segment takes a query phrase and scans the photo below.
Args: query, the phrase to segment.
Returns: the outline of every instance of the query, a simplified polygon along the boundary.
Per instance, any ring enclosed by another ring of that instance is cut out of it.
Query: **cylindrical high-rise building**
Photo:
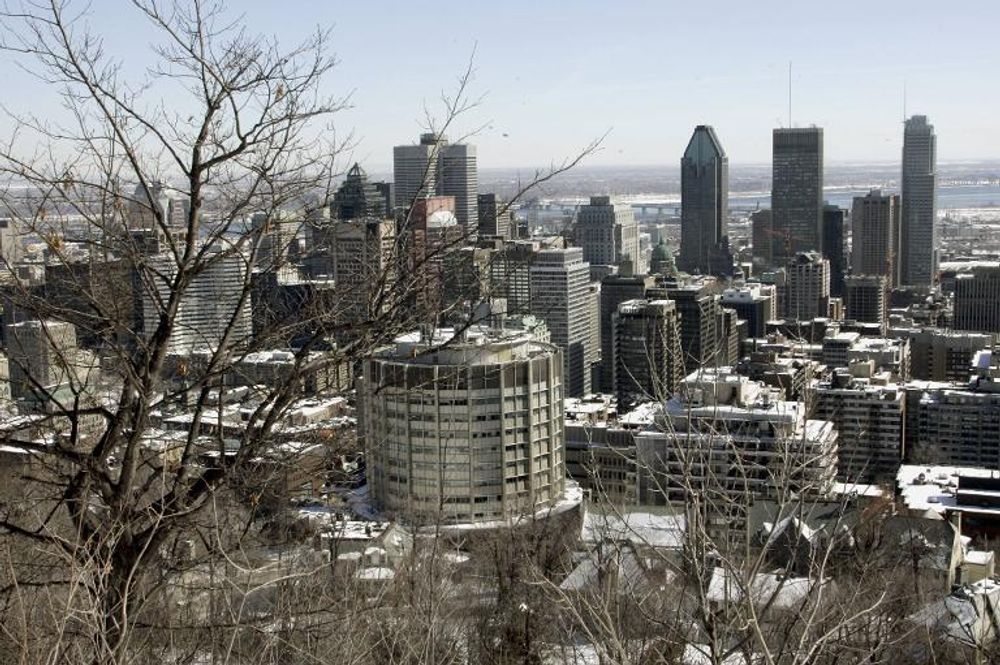
[[[521,332],[471,330],[462,340],[450,340],[455,331],[444,329],[402,336],[387,348],[365,360],[358,391],[359,431],[364,439],[369,490],[378,510],[419,523],[471,523],[501,520],[554,506],[565,490],[563,410],[563,368],[561,350]]]

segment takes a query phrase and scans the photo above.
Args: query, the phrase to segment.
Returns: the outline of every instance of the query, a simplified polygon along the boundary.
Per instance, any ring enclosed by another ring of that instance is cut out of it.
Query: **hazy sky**
[[[793,61],[793,124],[825,127],[827,161],[896,161],[901,147],[902,89],[906,81],[909,113],[926,113],[937,128],[940,160],[1000,158],[1000,2],[990,0],[944,3],[925,0],[754,2],[677,1],[617,2],[519,0],[424,2],[241,0],[230,5],[244,13],[251,29],[273,34],[289,45],[320,24],[334,27],[334,47],[340,63],[327,82],[330,93],[351,93],[352,108],[337,118],[338,131],[356,133],[356,157],[372,171],[391,165],[391,146],[417,140],[424,102],[433,106],[440,91],[451,86],[475,47],[474,95],[484,95],[481,107],[464,119],[462,132],[487,122],[491,126],[476,138],[480,167],[543,165],[572,153],[610,128],[604,149],[591,164],[676,164],[695,124],[714,124],[732,163],[770,161],[770,129],[787,122],[788,61]],[[121,0],[94,0],[92,23],[107,35],[107,48],[133,66],[150,61],[149,32]],[[11,67],[9,57],[1,65],[8,72],[4,103],[39,112],[47,92]]]

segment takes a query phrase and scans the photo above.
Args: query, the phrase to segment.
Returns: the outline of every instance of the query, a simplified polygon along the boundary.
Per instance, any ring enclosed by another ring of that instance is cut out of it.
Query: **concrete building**
[[[530,271],[531,297],[531,313],[544,321],[550,332],[552,343],[562,349],[565,368],[564,377],[565,393],[569,396],[581,396],[591,392],[591,367],[596,360],[598,351],[591,344],[593,314],[591,310],[592,296],[589,287],[589,264],[583,261],[583,249],[575,247],[562,249],[547,249],[536,252]]]
[[[830,300],[830,263],[817,252],[799,252],[786,265],[786,282],[779,300],[782,318],[800,321],[807,321],[814,318],[828,316]]]
[[[461,227],[469,234],[478,226],[478,179],[476,146],[461,144],[450,144],[443,135],[426,133],[421,135],[419,144],[394,147],[394,185],[396,204],[401,207],[410,207],[416,199],[429,196],[454,196],[454,213]]]
[[[773,227],[773,215],[771,210],[766,208],[754,211],[750,216],[753,264],[756,272],[768,269],[774,266],[773,255],[774,234]]]
[[[852,273],[856,275],[882,275],[886,277],[890,287],[898,284],[899,197],[894,195],[883,195],[880,190],[873,189],[865,197],[854,197],[852,216],[852,241],[851,264]]]
[[[610,275],[601,280],[600,307],[599,313],[600,323],[600,344],[601,352],[600,381],[597,387],[602,392],[615,393],[613,341],[613,317],[622,302],[645,298],[647,290],[655,284],[652,277],[635,274],[630,261],[623,263],[618,274]]]
[[[173,191],[163,182],[155,181],[148,184],[148,188],[141,183],[136,186],[133,195],[125,201],[125,222],[128,229],[133,232],[132,237],[142,239],[140,245],[150,244],[156,247],[164,246],[170,239],[176,243],[186,242],[190,201],[178,191]]]
[[[871,361],[876,372],[886,372],[890,374],[893,381],[898,382],[908,381],[911,377],[911,357],[909,339],[892,339],[861,336],[857,339],[847,351],[847,366],[856,363]]]
[[[1000,264],[993,266],[977,266],[969,272],[957,275],[955,280],[953,328],[957,330],[993,333],[1000,333]]]
[[[531,288],[530,269],[536,254],[542,247],[539,242],[528,240],[505,241],[494,255],[490,264],[491,288],[494,297],[506,299],[508,313],[515,314],[528,314],[531,310]]]
[[[394,304],[392,296],[397,273],[396,232],[395,221],[387,219],[364,218],[336,222],[330,225],[328,232],[332,261],[332,274],[339,298],[338,306],[344,320],[360,320],[389,311]]]
[[[685,272],[726,276],[732,275],[733,259],[728,246],[728,224],[729,220],[728,199],[728,159],[712,126],[700,125],[695,128],[681,161],[681,241],[678,268]]]
[[[956,383],[912,382],[905,386],[908,396],[908,408],[912,410],[908,422],[908,458],[917,463],[1000,468],[1000,397],[1000,364],[988,350],[977,354],[973,376],[967,384]]]
[[[747,333],[749,337],[762,338],[766,335],[766,322],[777,318],[777,298],[774,286],[757,283],[753,283],[726,289],[722,294],[721,301],[722,306],[736,311],[740,319],[747,321]]]
[[[455,198],[450,196],[416,198],[411,207],[408,222],[402,229],[398,255],[402,263],[400,274],[406,275],[410,282],[409,294],[413,305],[422,319],[432,319],[439,315],[446,304],[444,300],[444,284],[447,277],[444,257],[462,247],[465,233],[455,214]]]
[[[846,210],[834,205],[826,204],[823,209],[823,256],[830,262],[831,286],[831,297],[844,298],[844,282],[848,266],[845,240],[846,236]]]
[[[883,275],[849,275],[845,281],[845,318],[859,322],[878,323],[884,333],[888,317],[888,307],[889,291],[887,278]]]
[[[859,373],[857,365],[852,370],[836,369],[828,379],[819,383],[815,389],[816,417],[833,423],[839,434],[838,445],[838,476],[839,480],[868,483],[893,478],[902,461],[905,426],[905,393],[898,385],[881,381],[871,375],[871,363],[861,366],[869,371]]]
[[[906,286],[931,286],[936,279],[937,263],[936,178],[936,137],[933,126],[927,122],[926,116],[916,115],[905,121],[902,161],[900,243],[899,263],[900,267],[900,283]]]
[[[393,150],[394,163],[393,178],[396,200],[396,205],[402,208],[409,208],[417,198],[436,195],[438,191],[437,185],[438,173],[439,143],[435,134],[429,133],[421,135],[418,145],[395,146]]]
[[[71,323],[52,320],[29,320],[7,326],[7,355],[4,359],[10,383],[10,397],[35,407],[43,407],[53,399],[57,399],[70,405],[74,397],[86,393],[91,372],[96,368],[97,362],[93,354],[78,348],[76,330]]]
[[[21,261],[24,253],[19,237],[18,224],[16,218],[4,217],[0,217],[0,267],[8,270]]]
[[[453,330],[439,329],[424,337],[419,332],[406,335],[364,361],[358,388],[359,427],[366,453],[368,486],[377,509],[395,516],[426,524],[484,522],[510,519],[554,506],[561,499],[565,486],[562,362],[559,350],[523,334],[473,329],[466,338],[439,348],[455,334]]]
[[[594,266],[605,265],[617,266],[627,258],[632,260],[634,272],[645,275],[645,270],[639,250],[639,233],[632,209],[629,205],[612,203],[609,196],[591,196],[589,204],[580,206],[575,227],[574,236],[576,244],[583,248],[583,260]]]
[[[630,300],[620,304],[612,316],[612,356],[613,382],[620,409],[628,409],[643,401],[661,401],[672,395],[683,376],[679,321],[679,315],[674,302],[667,300]]]
[[[777,400],[771,390],[756,382],[723,369],[696,372],[685,378],[674,398],[666,403],[664,417],[669,420],[669,427],[658,426],[655,414],[650,426],[636,434],[637,453],[643,472],[640,482],[640,502],[653,504],[675,503],[703,510],[709,527],[724,530],[742,527],[752,500],[790,492],[825,497],[832,489],[836,474],[837,434],[831,422],[807,419],[803,403]]]
[[[966,383],[970,377],[973,361],[979,351],[990,349],[993,344],[993,336],[989,334],[965,333],[942,329],[922,328],[904,329],[894,329],[891,336],[909,339],[911,348],[911,371],[913,380],[922,380]]]
[[[823,211],[823,131],[820,127],[774,129],[773,136],[772,213],[773,217],[772,248],[774,265],[784,265],[795,257],[798,252],[820,250],[822,246],[821,226]]]
[[[718,310],[718,317],[716,326],[717,334],[717,362],[719,366],[731,366],[737,363],[740,358],[740,348],[742,340],[748,338],[746,322],[741,320],[736,311],[730,308],[720,306]]]
[[[224,339],[229,347],[237,348],[248,344],[252,331],[251,302],[249,291],[249,267],[246,257],[236,250],[215,248],[206,255],[204,269],[191,278],[180,298],[168,347],[170,353],[219,348]],[[141,294],[145,337],[149,338],[155,333],[163,309],[175,291],[173,283],[178,267],[171,254],[160,254],[147,259],[151,269],[156,271],[157,277],[144,287]]]
[[[716,367],[720,341],[719,320],[720,297],[715,291],[715,282],[707,280],[688,284],[677,284],[661,289],[650,290],[648,297],[658,299],[662,297],[674,301],[681,318],[681,347],[683,354],[683,366],[685,376],[701,367]]]
[[[279,211],[258,211],[251,216],[251,223],[252,233],[260,236],[256,258],[255,267],[265,270],[277,271],[289,265],[291,258],[297,255],[298,249],[298,236],[304,225],[301,219],[283,214]]]

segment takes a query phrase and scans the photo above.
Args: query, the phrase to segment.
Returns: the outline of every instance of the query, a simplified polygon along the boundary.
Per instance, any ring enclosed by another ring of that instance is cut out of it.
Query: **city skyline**
[[[384,22],[381,8],[357,4],[311,8],[308,15],[254,0],[239,4],[250,30],[302,40],[317,26],[332,26],[331,40],[339,61],[323,88],[336,96],[350,95],[350,107],[334,119],[338,137],[354,133],[355,147],[345,159],[377,172],[391,167],[391,147],[419,136],[425,103],[434,111],[440,91],[449,91],[475,52],[471,99],[482,101],[449,132],[457,139],[481,126],[484,130],[469,141],[478,146],[482,167],[530,167],[564,159],[611,129],[602,149],[587,162],[605,165],[648,165],[672,162],[684,150],[692,126],[711,123],[725,138],[731,164],[766,163],[770,152],[769,130],[788,125],[789,62],[792,66],[792,125],[802,127],[814,124],[826,130],[829,162],[894,162],[902,152],[903,91],[906,86],[906,115],[926,114],[944,140],[938,161],[999,159],[1000,131],[991,112],[1000,104],[1000,93],[983,84],[1000,65],[989,28],[1000,19],[1000,8],[988,3],[975,3],[980,20],[968,22],[963,13],[918,12],[899,1],[872,6],[849,2],[833,14],[812,7],[786,11],[782,2],[768,9],[721,2],[709,12],[717,48],[706,50],[699,44],[705,9],[629,3],[629,22],[604,21],[607,8],[592,2],[578,3],[572,12],[515,2],[503,13],[443,1],[430,10],[398,5],[392,22]],[[117,12],[104,5],[92,8],[91,25],[114,27],[105,42],[108,54],[126,64],[125,75],[141,76],[153,57],[149,49],[150,30],[134,12]],[[54,90],[9,65],[9,105],[15,111],[39,110],[57,119]],[[866,22],[891,25],[875,43],[838,39],[836,52],[814,48],[817,35],[848,36],[862,10]],[[411,49],[400,59],[391,44],[403,42],[408,31],[430,35],[435,48]],[[587,34],[600,24],[604,48],[591,49]],[[700,55],[697,68],[679,55],[697,48]],[[370,76],[374,71],[392,68],[393,77]],[[13,55],[3,54],[0,63],[13,65]],[[381,25],[373,44],[370,26]],[[514,36],[526,49],[510,48]]]

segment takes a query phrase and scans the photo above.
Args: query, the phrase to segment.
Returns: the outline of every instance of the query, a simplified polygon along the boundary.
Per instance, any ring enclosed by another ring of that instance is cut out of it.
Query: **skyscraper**
[[[420,143],[416,145],[396,146],[394,150],[394,193],[396,205],[409,208],[416,198],[435,195],[455,197],[455,215],[460,225],[466,230],[478,226],[478,177],[476,151],[475,146],[463,144],[450,144],[443,135],[427,133],[421,135]]]
[[[583,248],[583,260],[592,265],[618,265],[626,258],[631,259],[636,273],[646,272],[640,266],[638,226],[630,205],[614,204],[608,196],[591,196],[589,204],[580,207],[575,228],[576,243]]]
[[[598,388],[603,392],[609,393],[615,391],[613,367],[614,360],[613,351],[613,330],[612,319],[620,304],[626,301],[645,298],[646,289],[654,285],[654,278],[635,274],[631,267],[631,262],[624,262],[619,274],[606,276],[601,282],[600,305],[600,339],[601,351],[600,384]]]
[[[845,246],[845,223],[846,211],[838,206],[826,204],[823,210],[823,225],[822,238],[823,255],[830,262],[831,286],[831,297],[844,297],[844,281],[847,270],[847,262]]]
[[[817,317],[824,317],[828,315],[830,296],[830,277],[829,262],[817,252],[800,252],[787,265],[787,281],[783,295],[779,300],[784,318],[800,321],[807,321]]]
[[[969,273],[959,274],[955,281],[954,312],[953,327],[958,330],[997,333],[1000,333],[1000,265],[995,266],[978,266]]]
[[[689,272],[699,272],[703,274],[728,275],[732,273],[732,257],[728,249],[727,229],[728,221],[728,159],[712,126],[699,125],[695,129],[681,161],[681,240],[679,269]]]
[[[890,287],[897,283],[899,210],[899,196],[883,195],[880,190],[872,189],[867,196],[854,198],[852,214],[852,243],[851,266],[853,275],[882,275],[886,277]]]
[[[440,137],[442,145],[438,162],[437,194],[443,196],[453,196],[455,200],[455,215],[460,225],[468,232],[474,232],[479,223],[478,206],[478,176],[476,146],[466,144],[448,144],[444,137]]]
[[[756,270],[770,268],[773,264],[773,247],[774,243],[773,218],[771,209],[764,208],[755,211],[751,214],[752,254],[753,264]]]
[[[652,289],[648,295],[652,299],[661,297],[659,291],[665,291],[665,295],[674,302],[680,317],[681,348],[683,353],[684,373],[688,374],[704,367],[714,367],[717,363],[717,354],[719,349],[720,333],[717,328],[719,321],[720,297],[716,292],[714,279],[689,284],[668,286],[664,289]]]
[[[883,275],[862,274],[848,276],[845,281],[845,314],[848,319],[860,322],[877,323],[885,328],[888,316],[888,279]]]
[[[369,183],[367,175],[356,162],[347,173],[344,181],[335,193],[331,209],[331,216],[341,220],[347,220],[365,217],[380,219],[385,217],[388,212],[385,195],[377,189],[374,183]]]
[[[203,269],[190,279],[180,298],[169,343],[169,352],[180,354],[209,349],[216,349],[224,342],[230,347],[240,347],[248,343],[252,330],[250,298],[244,293],[250,267],[245,256],[236,250],[212,248],[208,250]],[[170,300],[178,264],[171,253],[163,253],[148,259],[149,266],[163,277],[151,281],[142,294],[144,326],[147,339],[155,333],[161,317],[164,304]]]
[[[479,237],[488,236],[496,236],[504,238],[509,238],[511,234],[511,214],[509,209],[504,210],[505,204],[499,199],[495,193],[478,194],[478,233]]]
[[[394,170],[393,170],[396,205],[408,209],[418,197],[434,196],[437,192],[437,179],[439,147],[436,135],[430,133],[421,135],[419,144],[394,147]]]
[[[615,392],[621,409],[627,409],[641,401],[662,401],[672,394],[683,377],[683,372],[679,330],[679,316],[674,302],[667,300],[629,300],[619,305],[612,317],[612,362]]]
[[[936,217],[936,138],[933,125],[928,124],[926,116],[914,116],[905,121],[902,167],[900,242],[900,283],[907,286],[930,286],[933,282],[937,267],[936,242],[937,238]]]
[[[598,351],[591,347],[592,319],[592,297],[589,287],[590,265],[583,260],[582,248],[574,247],[564,249],[548,249],[537,252],[530,268],[531,294],[531,313],[545,321],[551,336],[551,341],[563,350],[565,391],[568,396],[583,396],[591,391],[591,368]]]
[[[776,129],[773,132],[772,197],[772,244],[773,262],[777,265],[784,265],[799,252],[821,249],[821,230],[823,207],[823,131],[821,127]]]

